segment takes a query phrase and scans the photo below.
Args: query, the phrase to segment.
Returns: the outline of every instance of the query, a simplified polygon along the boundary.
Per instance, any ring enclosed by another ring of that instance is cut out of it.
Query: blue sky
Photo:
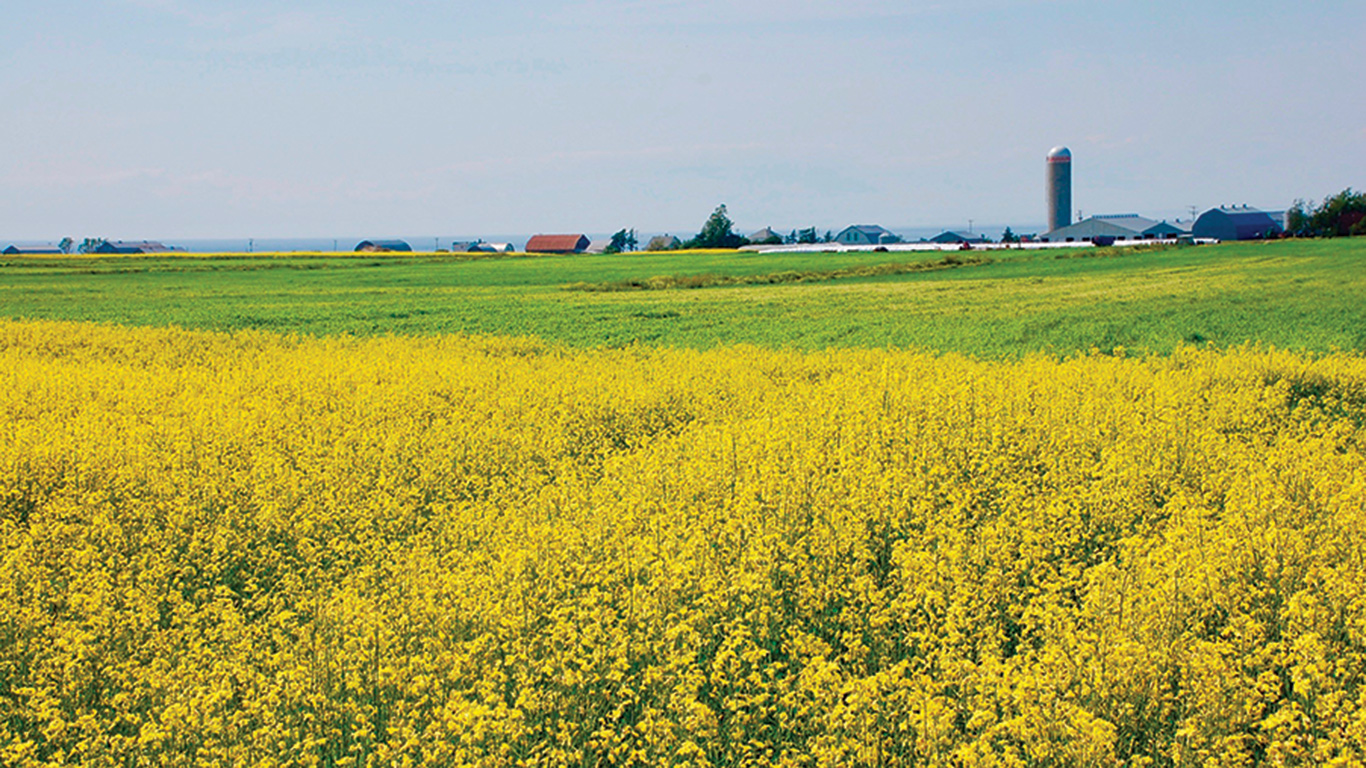
[[[1043,222],[1043,156],[1056,143],[1074,150],[1074,205],[1087,213],[1137,212],[1160,217],[1231,202],[1272,208],[1366,184],[1366,4],[1359,0],[1207,2],[925,1],[848,0],[647,2],[624,0],[501,4],[448,2],[208,2],[196,0],[10,0],[0,22],[0,237],[256,237],[565,231],[695,231],[716,204],[724,201],[742,229],[880,223],[892,227]]]

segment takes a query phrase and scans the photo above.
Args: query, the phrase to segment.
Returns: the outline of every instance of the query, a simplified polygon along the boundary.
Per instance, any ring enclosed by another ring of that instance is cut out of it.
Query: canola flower
[[[1352,355],[1310,357],[1265,349],[1183,349],[1166,358],[1091,357],[995,362],[896,351],[850,350],[808,354],[757,349],[569,351],[522,338],[314,338],[13,321],[0,326],[0,765],[554,766],[1362,765],[1366,755],[1366,359]]]

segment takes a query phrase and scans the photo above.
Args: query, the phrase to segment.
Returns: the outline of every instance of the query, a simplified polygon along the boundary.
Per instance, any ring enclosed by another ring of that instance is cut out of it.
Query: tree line
[[[1317,206],[1311,201],[1297,200],[1286,214],[1286,232],[1290,235],[1300,237],[1325,237],[1366,235],[1366,193],[1356,192],[1349,187],[1341,192],[1325,199]]]

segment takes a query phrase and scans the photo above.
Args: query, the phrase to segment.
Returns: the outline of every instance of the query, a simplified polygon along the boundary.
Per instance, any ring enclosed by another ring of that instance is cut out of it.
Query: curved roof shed
[[[1284,231],[1283,226],[1265,212],[1248,206],[1224,207],[1211,209],[1200,215],[1192,227],[1192,235],[1197,238],[1209,238],[1221,240],[1244,240],[1261,239],[1278,236]]]

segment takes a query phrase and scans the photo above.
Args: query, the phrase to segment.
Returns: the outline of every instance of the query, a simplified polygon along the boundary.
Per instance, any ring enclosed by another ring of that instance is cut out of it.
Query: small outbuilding
[[[929,242],[939,244],[980,244],[988,242],[985,237],[978,235],[966,235],[951,231],[946,231],[929,240]]]
[[[1191,234],[1196,238],[1207,238],[1221,240],[1252,240],[1276,237],[1284,233],[1284,227],[1269,214],[1263,211],[1244,205],[1210,209],[1199,216],[1193,225]]]
[[[356,252],[412,252],[412,248],[407,242],[400,240],[366,240],[358,243],[354,250]]]
[[[507,253],[514,252],[515,248],[512,244],[503,242],[481,242],[469,244],[468,250],[471,252],[492,253]]]
[[[42,245],[21,245],[11,244],[0,253],[7,255],[45,255],[60,254],[64,252],[56,246]]]
[[[527,253],[555,253],[559,254],[582,253],[588,248],[592,241],[584,234],[561,234],[549,235],[539,234],[534,236],[528,241],[526,248]]]

